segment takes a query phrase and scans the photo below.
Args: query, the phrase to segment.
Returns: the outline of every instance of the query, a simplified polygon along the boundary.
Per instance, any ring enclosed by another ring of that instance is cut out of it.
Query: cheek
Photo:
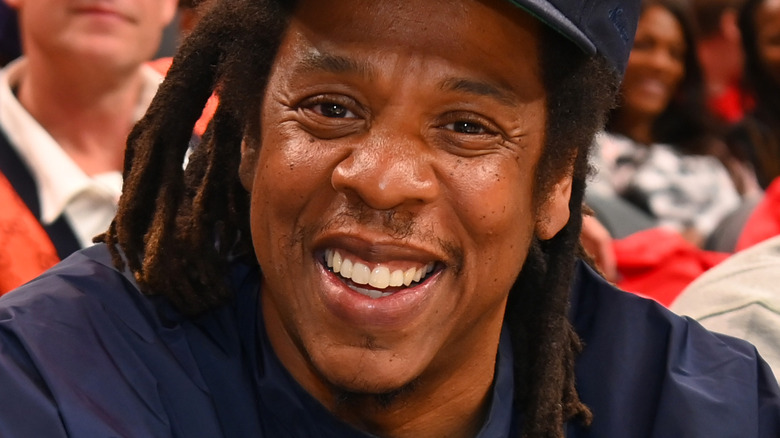
[[[490,262],[494,268],[496,263],[507,263],[514,266],[518,261],[515,255],[524,254],[532,235],[535,221],[532,196],[533,180],[533,170],[529,168],[521,168],[519,160],[510,159],[496,166],[479,166],[475,169],[463,169],[455,173],[461,176],[459,185],[453,190],[457,192],[455,206],[456,212],[477,253],[482,261]]]
[[[322,198],[317,191],[329,187],[329,177],[322,164],[321,156],[305,141],[299,141],[284,134],[283,130],[278,130],[271,136],[264,136],[257,160],[254,178],[252,185],[251,224],[253,239],[258,258],[287,257],[299,258],[297,249],[301,233],[300,224],[308,223],[303,213],[311,202],[316,202]]]

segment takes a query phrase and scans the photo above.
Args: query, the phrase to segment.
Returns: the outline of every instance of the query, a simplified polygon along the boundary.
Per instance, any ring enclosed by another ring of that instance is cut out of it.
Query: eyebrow
[[[338,73],[355,73],[368,80],[373,80],[376,76],[374,69],[369,63],[358,61],[352,58],[321,52],[312,52],[303,57],[296,68],[301,73],[321,72]]]
[[[325,72],[337,74],[342,73],[354,73],[369,81],[374,80],[377,76],[375,67],[367,62],[362,62],[349,57],[316,51],[312,51],[301,59],[295,69],[299,73]],[[516,106],[518,102],[517,96],[507,87],[484,81],[454,77],[446,79],[440,83],[439,87],[442,91],[465,92],[471,94],[493,98],[508,106]]]
[[[441,82],[440,89],[443,91],[457,91],[464,92],[480,96],[490,97],[500,101],[505,105],[516,106],[518,103],[517,97],[508,88],[488,82],[462,78],[451,78]]]

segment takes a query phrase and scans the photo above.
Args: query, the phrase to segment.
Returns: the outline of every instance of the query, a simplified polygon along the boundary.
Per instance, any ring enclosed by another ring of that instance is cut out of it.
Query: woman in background
[[[693,28],[685,4],[672,0],[649,0],[644,2],[635,40],[623,82],[619,105],[610,115],[606,131],[598,138],[593,160],[596,175],[589,188],[587,201],[614,236],[620,238],[641,230],[658,226],[674,229],[690,242],[700,246],[725,217],[740,206],[741,197],[738,186],[749,192],[752,175],[732,177],[718,157],[727,149],[717,134],[717,126],[712,122],[704,102],[704,86],[695,53]],[[740,170],[731,173],[738,176],[746,173]]]
[[[730,145],[743,159],[754,167],[760,185],[765,188],[780,175],[780,0],[748,0],[740,12],[739,23],[745,55],[745,86],[753,100],[753,108],[738,126],[729,138]]]

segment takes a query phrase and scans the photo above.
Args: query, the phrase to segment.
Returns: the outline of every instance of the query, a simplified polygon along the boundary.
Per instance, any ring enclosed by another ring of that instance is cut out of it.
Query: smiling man
[[[636,1],[448,0],[304,0],[298,1],[225,0],[217,3],[182,47],[151,109],[129,137],[124,192],[117,217],[99,245],[79,253],[0,301],[0,436],[246,437],[473,437],[778,436],[780,392],[770,370],[748,343],[712,334],[644,299],[616,290],[578,257],[582,199],[590,144],[612,103],[630,49],[638,11]],[[221,104],[185,171],[181,166],[195,120],[215,87]]]

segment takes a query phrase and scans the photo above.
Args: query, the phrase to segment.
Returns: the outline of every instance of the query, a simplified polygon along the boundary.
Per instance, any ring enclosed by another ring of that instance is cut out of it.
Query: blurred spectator
[[[94,236],[106,230],[114,215],[122,184],[121,174],[126,138],[134,122],[142,116],[163,77],[145,64],[159,47],[163,28],[172,20],[175,10],[176,0],[136,0],[119,3],[91,1],[75,3],[56,0],[5,0],[18,14],[24,55],[7,66],[0,73],[0,181],[5,210],[0,228],[0,294],[19,285],[77,249],[90,245]]]
[[[735,129],[729,140],[734,150],[741,151],[742,158],[753,166],[760,185],[765,189],[780,173],[780,0],[747,0],[740,14],[739,25],[743,38],[745,57],[745,87],[752,94],[754,101],[754,108]]]
[[[587,201],[599,218],[612,233],[620,226],[627,228],[612,236],[623,237],[637,231],[658,226],[674,229],[694,245],[701,246],[720,221],[740,205],[741,198],[727,170],[713,154],[720,154],[726,145],[718,136],[706,109],[701,73],[696,56],[692,21],[684,4],[673,0],[649,0],[643,2],[642,13],[621,90],[622,97],[618,107],[611,113],[606,132],[598,138],[593,163],[597,172],[588,190]]]
[[[740,7],[746,0],[692,0],[691,4],[698,29],[696,40],[696,49],[704,78],[707,102],[712,112],[726,124],[738,122],[744,116],[746,103],[745,94],[741,84],[744,58],[737,20]]]
[[[780,373],[780,295],[777,291],[777,285],[780,281],[780,179],[780,0],[747,0],[739,16],[739,27],[742,34],[745,56],[745,83],[755,102],[754,108],[736,128],[731,140],[743,150],[755,168],[760,182],[767,191],[749,219],[737,243],[738,253],[704,274],[681,293],[671,307],[675,312],[693,317],[712,330],[746,339],[755,345],[776,373]]]

